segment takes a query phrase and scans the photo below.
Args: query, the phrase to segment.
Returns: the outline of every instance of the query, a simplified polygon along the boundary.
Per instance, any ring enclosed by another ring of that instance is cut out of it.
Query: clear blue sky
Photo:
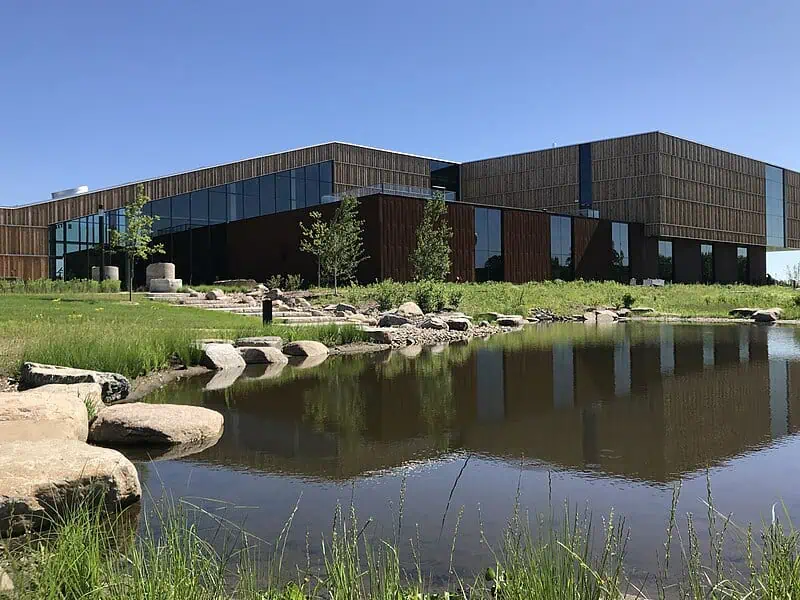
[[[7,0],[1,3],[0,92],[0,206],[46,199],[51,191],[84,184],[97,188],[335,139],[456,160],[466,160],[658,129],[800,171],[800,78],[798,74],[800,3],[795,0],[544,1],[496,2],[455,1],[283,2],[232,0],[47,1]],[[777,264],[771,255],[770,270],[782,275],[784,262],[798,260],[797,253],[784,253]]]

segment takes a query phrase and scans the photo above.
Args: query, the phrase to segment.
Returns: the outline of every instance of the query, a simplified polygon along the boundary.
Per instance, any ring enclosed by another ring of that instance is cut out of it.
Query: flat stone
[[[271,347],[280,349],[283,344],[282,338],[278,336],[260,336],[258,337],[251,337],[239,338],[235,340],[234,345],[237,347]]]
[[[471,329],[472,325],[471,321],[465,317],[449,317],[445,320],[450,330],[459,331],[467,331]]]
[[[218,412],[198,406],[142,403],[121,403],[107,408],[100,413],[90,428],[89,435],[90,441],[103,444],[138,445],[169,445],[198,442],[208,439],[215,439],[221,435],[224,423],[223,416]]]
[[[630,316],[631,312],[632,311],[628,308],[624,307],[622,308],[616,309],[616,313],[618,317],[626,317]]]
[[[382,315],[378,322],[378,327],[390,327],[399,326],[411,323],[410,319],[405,316],[398,314],[389,312]]]
[[[353,313],[357,313],[357,309],[352,305],[344,303],[339,303],[334,306],[333,311],[340,311]]]
[[[607,323],[611,323],[615,322],[618,318],[617,313],[611,310],[603,309],[595,311],[596,317],[596,322],[599,324]]]
[[[8,392],[0,395],[0,439],[4,442],[28,440],[33,441],[49,439],[66,439],[87,442],[89,421],[87,402],[92,408],[94,413],[102,405],[100,384],[78,384],[72,385],[52,384],[21,392]]]
[[[308,357],[320,356],[329,354],[328,348],[323,344],[317,341],[300,340],[288,343],[284,346],[283,351],[287,356]]]
[[[423,317],[424,313],[416,303],[412,302],[405,302],[398,307],[395,312],[396,314],[407,317]]]
[[[148,287],[148,291],[152,293],[177,293],[183,285],[182,280],[178,279],[154,278],[150,280]]]
[[[272,288],[265,292],[265,296],[269,299],[274,301],[279,299],[283,297],[283,292],[278,288]]]
[[[597,321],[596,315],[594,311],[587,311],[580,316],[581,318],[585,323],[592,324],[596,323]]]
[[[634,314],[643,314],[655,312],[655,310],[651,307],[641,306],[637,306],[639,307],[631,307],[630,311]]]
[[[438,317],[434,316],[429,316],[424,319],[418,326],[423,329],[444,330],[449,330],[448,322]]]
[[[243,368],[246,364],[236,348],[232,344],[211,343],[205,344],[202,348],[202,356],[200,362],[201,365],[213,370],[217,370],[235,368]]]
[[[763,310],[758,310],[752,314],[752,318],[755,322],[764,323],[776,323],[779,319],[779,315],[771,310]]]
[[[750,318],[753,314],[759,310],[758,308],[753,308],[741,307],[739,308],[735,308],[729,311],[729,315],[733,317],[746,318]]]
[[[525,320],[522,316],[518,315],[502,315],[496,318],[496,323],[498,326],[509,327],[519,327],[525,324]]]
[[[302,309],[309,310],[312,306],[310,302],[306,299],[302,297],[296,297],[295,302],[296,306]]]
[[[114,402],[126,398],[130,391],[130,384],[127,378],[119,374],[103,372],[27,362],[21,367],[19,387],[22,390],[40,387],[45,385],[56,384],[96,383],[101,386],[103,401],[107,403]]]
[[[288,363],[288,358],[278,348],[270,347],[238,347],[239,352],[247,365],[256,364],[275,364]]]
[[[141,496],[141,488],[136,470],[132,463],[120,453],[111,449],[92,446],[77,440],[49,440],[39,441],[17,441],[0,443],[0,535],[18,535],[30,530],[48,526],[52,520],[63,517],[71,506],[93,499],[99,501],[109,509],[121,509],[139,500]]]
[[[391,328],[373,327],[364,327],[363,330],[367,335],[371,341],[380,344],[391,344],[393,340],[392,332]]]
[[[222,290],[218,289],[212,289],[206,293],[205,298],[208,300],[216,301],[226,299],[226,295]]]

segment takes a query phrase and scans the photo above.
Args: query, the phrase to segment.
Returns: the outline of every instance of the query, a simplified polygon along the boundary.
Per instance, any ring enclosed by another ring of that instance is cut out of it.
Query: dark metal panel
[[[716,243],[713,246],[714,271],[715,281],[719,283],[736,283],[738,274],[737,255],[737,246],[732,244]]]
[[[451,268],[450,279],[454,281],[473,281],[475,276],[475,212],[473,206],[457,203],[448,203],[448,219],[453,231],[453,236],[451,240]]]
[[[606,220],[573,218],[573,257],[576,278],[595,280],[611,279],[610,269],[612,260],[612,247],[611,222]]]
[[[750,273],[751,283],[756,284],[762,284],[766,283],[767,272],[766,265],[766,248],[763,246],[750,246],[748,249],[750,264]]]
[[[551,275],[550,252],[550,239],[549,214],[541,212],[510,210],[503,210],[503,238],[504,278],[508,281],[518,283],[530,281],[541,281],[549,279]]]
[[[702,265],[700,251],[700,242],[695,240],[675,239],[673,242],[673,278],[675,283],[695,283],[701,281]]]

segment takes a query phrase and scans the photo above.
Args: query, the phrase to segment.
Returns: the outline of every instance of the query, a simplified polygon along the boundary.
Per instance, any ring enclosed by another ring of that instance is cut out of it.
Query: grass
[[[481,548],[487,566],[482,573],[458,573],[452,566],[463,509],[459,512],[452,537],[448,575],[435,581],[422,570],[420,534],[402,543],[404,490],[401,495],[396,524],[389,539],[377,537],[371,521],[360,521],[353,507],[336,509],[331,530],[321,536],[307,533],[305,564],[287,564],[283,556],[294,515],[294,510],[272,545],[254,538],[222,518],[184,502],[161,500],[140,524],[127,513],[111,518],[87,502],[54,522],[51,532],[26,536],[0,548],[0,565],[12,576],[18,600],[126,599],[253,600],[432,600],[445,598],[467,600],[617,600],[624,597],[697,600],[789,600],[800,595],[800,536],[788,520],[784,527],[776,516],[755,535],[751,527],[741,529],[715,510],[708,491],[708,544],[701,543],[691,513],[686,515],[686,526],[679,526],[676,508],[680,488],[676,486],[664,545],[659,558],[660,572],[637,587],[626,578],[625,566],[628,532],[623,521],[612,514],[598,521],[588,512],[568,508],[530,516],[520,510],[519,499],[500,541],[493,545],[482,535]],[[734,531],[740,534],[746,560],[743,570],[725,559],[723,549]]]
[[[10,375],[17,371],[22,361],[29,361],[116,372],[133,378],[165,367],[177,360],[186,365],[197,364],[201,354],[194,344],[196,339],[215,338],[230,339],[243,336],[278,335],[287,340],[312,339],[331,345],[365,340],[364,334],[355,326],[322,325],[299,328],[279,325],[263,326],[259,319],[147,301],[138,295],[133,304],[122,298],[98,294],[53,295],[49,294],[0,294],[0,375]]]
[[[769,286],[674,284],[659,288],[626,285],[613,282],[591,282],[587,281],[559,282],[548,281],[522,284],[500,283],[450,283],[440,284],[447,304],[453,294],[460,295],[459,309],[474,316],[491,311],[509,314],[526,314],[530,308],[547,309],[561,315],[569,315],[581,312],[586,307],[623,305],[623,297],[629,293],[633,298],[635,306],[648,306],[661,313],[683,316],[727,317],[732,308],[751,306],[760,308],[779,307],[784,310],[784,319],[800,318],[800,292],[787,287]],[[346,301],[357,304],[373,301],[386,306],[396,306],[402,301],[418,299],[418,284],[410,283],[403,284],[389,281],[371,285],[340,288],[340,297]],[[331,290],[320,290],[326,300],[334,300]]]
[[[121,281],[107,280],[101,282],[82,279],[76,279],[67,281],[50,279],[28,280],[15,279],[11,280],[0,280],[0,294],[24,294],[57,293],[61,294],[70,293],[119,293],[121,288]]]

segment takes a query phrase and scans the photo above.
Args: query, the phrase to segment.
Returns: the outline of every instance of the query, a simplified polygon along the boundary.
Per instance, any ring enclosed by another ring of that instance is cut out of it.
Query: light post
[[[105,230],[104,207],[101,203],[98,208],[99,224],[99,239],[101,250],[101,259],[99,277],[99,281],[103,283],[105,272]]]

